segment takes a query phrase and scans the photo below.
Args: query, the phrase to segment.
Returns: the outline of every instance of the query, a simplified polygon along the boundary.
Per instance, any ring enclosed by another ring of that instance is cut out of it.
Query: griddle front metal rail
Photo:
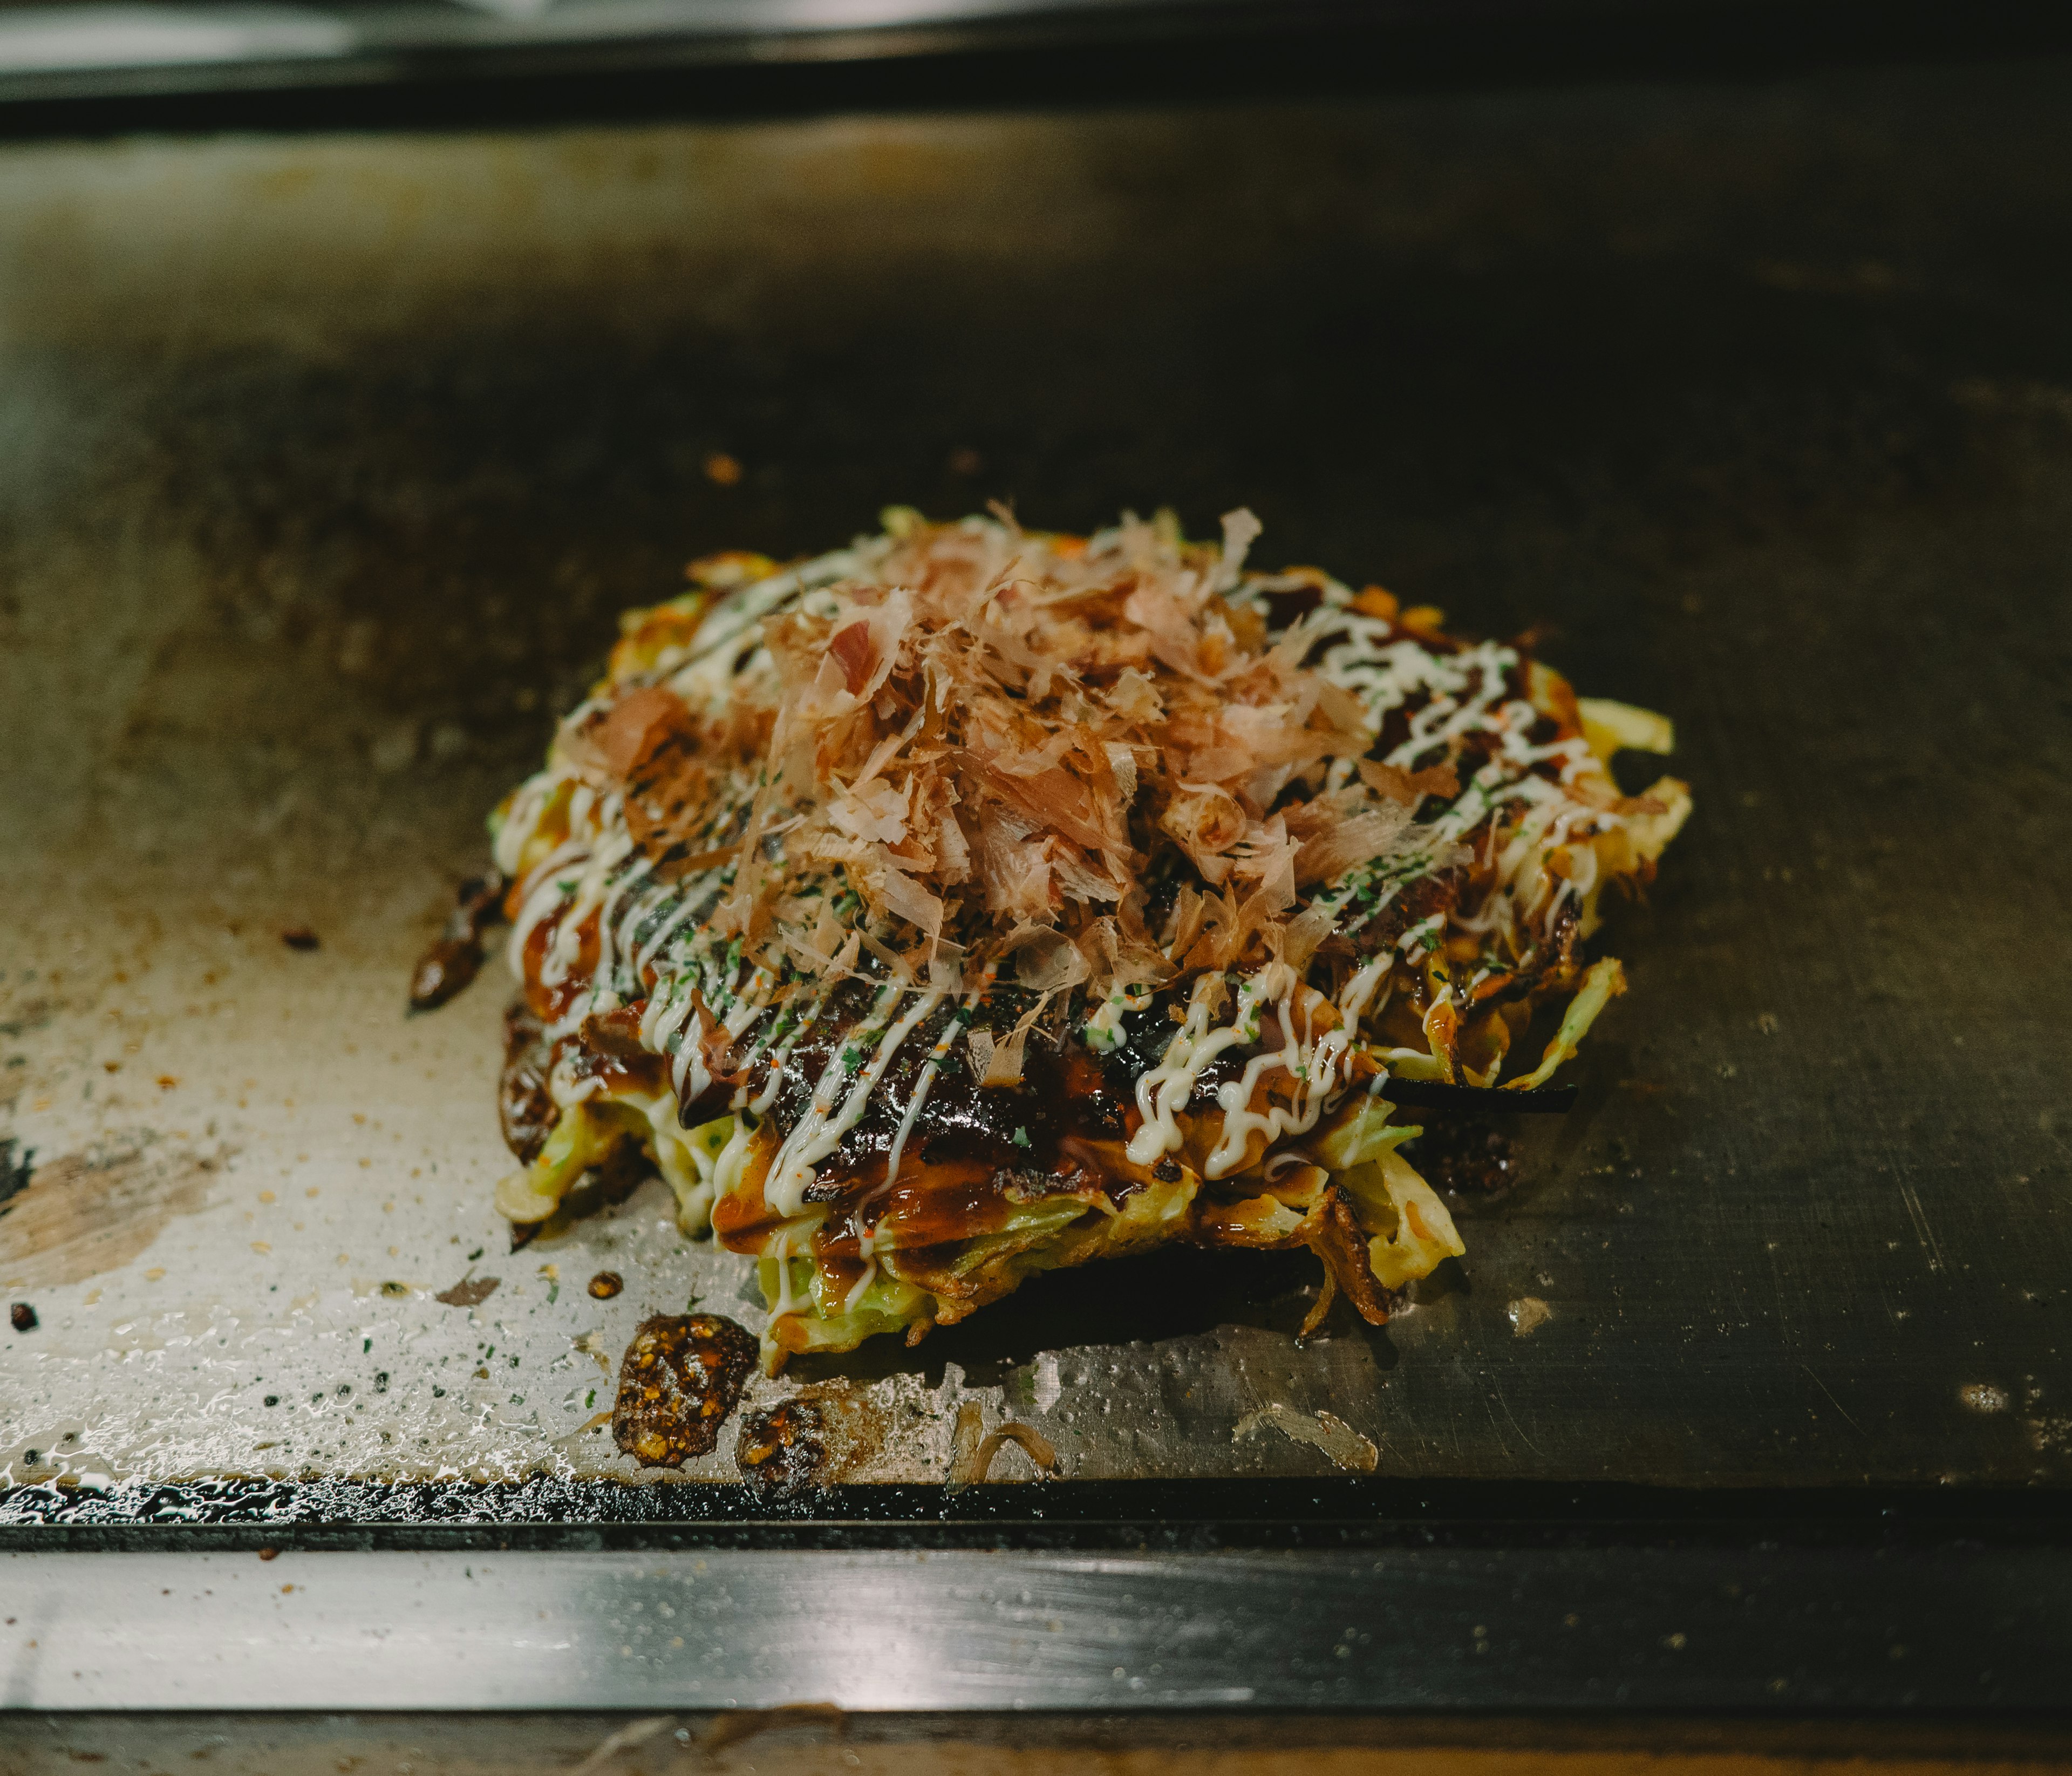
[[[2072,1560],[2039,1563],[2032,1551],[1768,1553],[1630,1547],[1576,1550],[1161,1554],[878,1551],[380,1552],[298,1555],[87,1553],[0,1556],[10,1608],[36,1627],[36,1652],[10,1660],[4,1705],[27,1708],[767,1708],[818,1703],[863,1711],[1297,1708],[1765,1710],[2062,1708],[2072,1603]]]

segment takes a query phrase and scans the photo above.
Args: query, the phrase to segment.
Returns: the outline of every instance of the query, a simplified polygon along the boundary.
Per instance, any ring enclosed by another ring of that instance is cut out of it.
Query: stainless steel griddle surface
[[[434,1017],[404,1017],[407,968],[483,849],[482,812],[528,767],[632,603],[668,595],[686,558],[725,545],[801,552],[842,541],[893,500],[950,514],[997,495],[1047,526],[1171,502],[1196,530],[1242,501],[1266,521],[1262,555],[1375,579],[1486,634],[1550,623],[1545,652],[1584,688],[1671,712],[1698,809],[1650,898],[1610,922],[1634,984],[1585,1048],[1577,1112],[1518,1130],[1522,1186],[1462,1213],[1470,1250],[1390,1326],[1293,1342],[1312,1280],[1300,1264],[1177,1253],[1054,1277],[924,1345],[799,1367],[754,1398],[816,1386],[870,1426],[845,1478],[939,1481],[960,1408],[1038,1425],[1075,1479],[1329,1475],[1333,1456],[1286,1429],[1342,1420],[1340,1460],[1387,1477],[1787,1486],[2065,1482],[2072,1474],[2067,1337],[2072,612],[2072,129],[2060,67],[1844,74],[1782,84],[444,136],[138,141],[0,149],[0,1131],[31,1170],[0,1214],[0,1296],[34,1305],[34,1331],[0,1330],[0,1482],[638,1477],[590,1421],[636,1321],[691,1298],[752,1320],[746,1263],[676,1236],[659,1184],[560,1240],[514,1252],[492,1211],[500,974]],[[689,1478],[732,1478],[730,1438]]]

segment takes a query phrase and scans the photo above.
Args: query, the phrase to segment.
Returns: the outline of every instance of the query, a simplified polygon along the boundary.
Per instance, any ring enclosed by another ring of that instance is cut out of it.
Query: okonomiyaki
[[[1644,885],[1692,804],[1674,777],[1629,796],[1608,769],[1618,747],[1669,750],[1668,722],[1630,705],[1583,700],[1523,644],[1454,639],[1439,614],[1309,568],[1252,570],[1253,516],[1231,513],[1217,541],[1187,541],[1166,515],[1079,536],[1025,530],[1005,514],[938,524],[895,508],[882,533],[797,565],[736,553],[697,564],[687,594],[626,616],[605,679],[558,726],[546,763],[491,818],[521,997],[509,1015],[504,1128],[524,1166],[497,1186],[496,1207],[520,1230],[569,1215],[602,1182],[654,1166],[674,1190],[679,1222],[756,1260],[769,1310],[763,1363],[958,1322],[1038,1272],[1174,1243],[1314,1252],[1323,1268],[1311,1330],[1339,1294],[1379,1324],[1411,1283],[1465,1248],[1445,1204],[1403,1151],[1432,1118],[1390,1101],[1406,1083],[1498,1095],[1540,1090],[1625,981],[1617,960],[1585,957],[1606,889]],[[1542,1008],[1559,1024],[1537,1055],[1514,1054]]]

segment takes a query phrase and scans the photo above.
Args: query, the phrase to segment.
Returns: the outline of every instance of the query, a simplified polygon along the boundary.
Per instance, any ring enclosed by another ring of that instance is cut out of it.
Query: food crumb
[[[824,1414],[814,1401],[795,1397],[750,1415],[744,1422],[737,1440],[736,1458],[743,1481],[760,1498],[791,1498],[812,1490],[828,1455],[822,1437],[825,1429]]]
[[[610,1420],[616,1445],[643,1466],[679,1466],[713,1449],[720,1429],[734,1408],[757,1358],[757,1340],[742,1327],[724,1316],[702,1314],[684,1317],[653,1316],[642,1323],[621,1362],[616,1403]]]
[[[2006,1410],[2009,1403],[2008,1393],[2002,1388],[1989,1383],[1975,1383],[1963,1387],[1959,1391],[1959,1401],[1970,1410],[1982,1413],[1996,1413]]]
[[[9,1317],[10,1325],[17,1333],[25,1333],[35,1328],[39,1322],[35,1311],[31,1305],[25,1301],[15,1301],[10,1305]]]
[[[278,1556],[278,1550],[272,1546],[261,1548],[257,1552],[259,1559],[264,1561],[271,1561]]]
[[[615,1272],[606,1270],[594,1274],[588,1283],[588,1292],[593,1297],[602,1300],[612,1298],[620,1293],[623,1287],[623,1277]]]
[[[1535,1297],[1523,1297],[1508,1302],[1506,1311],[1515,1337],[1527,1337],[1552,1317],[1552,1309],[1544,1299]]]
[[[320,942],[318,934],[308,925],[294,925],[285,928],[279,933],[283,944],[292,949],[306,952],[318,949]]]
[[[471,1308],[481,1305],[500,1285],[500,1279],[494,1276],[466,1279],[446,1289],[436,1293],[433,1298],[448,1305]]]

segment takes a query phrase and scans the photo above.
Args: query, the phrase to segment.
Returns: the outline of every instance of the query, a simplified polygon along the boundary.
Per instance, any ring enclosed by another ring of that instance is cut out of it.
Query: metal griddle
[[[0,1215],[0,1297],[34,1305],[35,1330],[0,1333],[0,1591],[35,1602],[0,1639],[0,1706],[841,1702],[856,1706],[1662,1703],[1736,1706],[2061,1701],[2072,1589],[2062,1532],[2072,1440],[2068,771],[2072,772],[2072,357],[2066,68],[2049,64],[1557,92],[460,134],[23,144],[0,150],[0,1131],[31,1169]],[[723,546],[819,549],[901,500],[948,514],[997,497],[1063,528],[1170,502],[1195,531],[1243,501],[1265,520],[1260,558],[1328,564],[1494,635],[1548,624],[1543,651],[1583,689],[1669,711],[1698,809],[1646,903],[1617,909],[1602,939],[1633,980],[1585,1046],[1573,1113],[1515,1121],[1516,1189],[1458,1209],[1469,1248],[1381,1330],[1339,1314],[1305,1346],[1306,1263],[1179,1251],[1050,1277],[921,1346],[796,1364],[749,1404],[809,1388],[865,1424],[829,1494],[781,1514],[743,1501],[730,1444],[682,1474],[639,1471],[592,1427],[635,1322],[690,1301],[757,1323],[747,1263],[677,1236],[659,1182],[561,1238],[515,1251],[492,1208],[501,967],[442,1012],[405,1018],[409,965],[485,850],[481,821],[596,668],[620,607],[669,595],[687,558]],[[902,1656],[738,1633],[805,1609],[839,1558],[901,1597]],[[230,1651],[198,1674],[72,1598],[157,1595],[171,1561],[182,1627]],[[984,1487],[945,1491],[956,1420],[1038,1426],[1065,1476],[1046,1485],[1009,1449]],[[581,1651],[498,1662],[483,1622],[562,1611]],[[631,1633],[641,1588],[692,1587],[710,1647]],[[328,1614],[301,1621],[250,1548],[362,1548],[304,1564]],[[1314,1599],[1278,1634],[1186,1639],[1188,1622],[1243,1620],[1231,1598]],[[379,1638],[403,1572],[451,1639]],[[1350,1430],[1329,1452],[1287,1430],[1323,1412]]]

